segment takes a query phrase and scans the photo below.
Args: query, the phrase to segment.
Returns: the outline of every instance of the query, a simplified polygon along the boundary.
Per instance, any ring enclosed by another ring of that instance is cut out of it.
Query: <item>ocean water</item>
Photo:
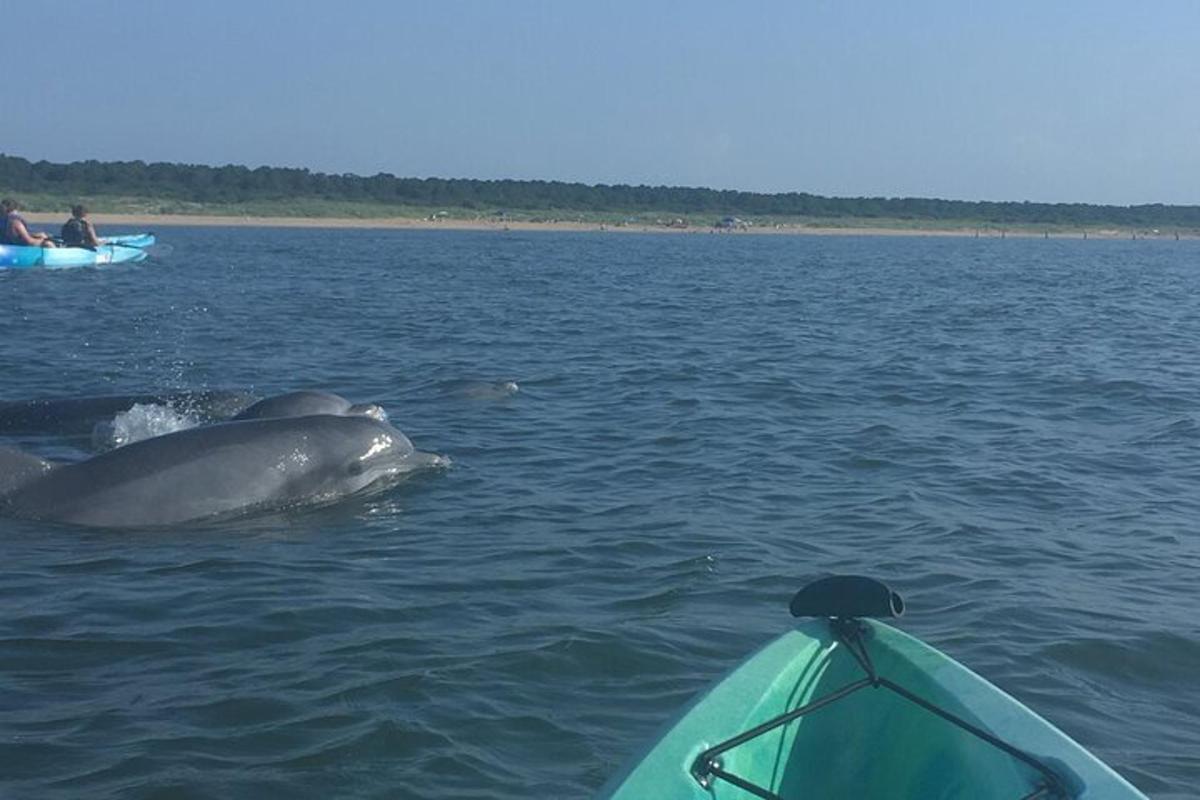
[[[966,664],[1041,713],[1156,799],[1194,797],[1200,778],[1200,244],[1192,242],[167,228],[153,261],[106,270],[0,273],[0,400],[220,387],[271,393],[316,388],[382,404],[419,449],[450,456],[452,468],[419,476],[381,495],[157,532],[104,531],[0,518],[0,798],[465,798],[588,797],[697,691],[791,624],[786,602],[805,581],[832,572],[868,573],[889,581],[909,603],[901,626]],[[59,458],[85,457],[86,445],[29,435],[5,440]],[[494,382],[512,380],[519,392],[489,391]]]

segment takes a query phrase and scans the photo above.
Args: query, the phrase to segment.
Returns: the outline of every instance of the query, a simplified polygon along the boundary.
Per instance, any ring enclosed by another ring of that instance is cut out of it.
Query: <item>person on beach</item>
[[[0,210],[3,214],[3,226],[0,230],[0,244],[27,246],[56,247],[53,239],[47,234],[30,231],[24,218],[18,213],[21,207],[17,201],[10,198],[5,198],[0,203]]]
[[[72,205],[71,211],[72,215],[62,227],[61,236],[63,246],[96,249],[101,243],[93,225],[87,218],[88,210],[83,204]]]

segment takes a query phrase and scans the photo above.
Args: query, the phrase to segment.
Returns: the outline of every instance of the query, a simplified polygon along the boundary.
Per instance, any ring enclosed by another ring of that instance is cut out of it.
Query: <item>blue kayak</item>
[[[104,238],[101,246],[95,249],[58,247],[50,248],[27,246],[0,245],[0,268],[18,269],[27,268],[66,268],[140,262],[148,257],[145,248],[155,244],[155,236],[151,234],[132,234]]]

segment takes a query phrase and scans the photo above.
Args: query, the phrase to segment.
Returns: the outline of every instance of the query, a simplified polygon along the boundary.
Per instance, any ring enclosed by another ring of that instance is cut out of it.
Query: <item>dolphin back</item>
[[[48,473],[54,467],[51,463],[40,458],[16,449],[0,446],[0,497],[26,485]]]
[[[17,434],[89,435],[98,423],[111,421],[116,414],[129,411],[136,405],[165,405],[208,422],[227,419],[249,406],[256,398],[247,392],[239,390],[202,390],[137,394],[34,399],[21,401],[0,401],[0,433]]]
[[[303,390],[265,398],[244,409],[233,418],[235,421],[328,414],[339,415],[344,414],[351,405],[348,400],[338,395],[326,392]]]

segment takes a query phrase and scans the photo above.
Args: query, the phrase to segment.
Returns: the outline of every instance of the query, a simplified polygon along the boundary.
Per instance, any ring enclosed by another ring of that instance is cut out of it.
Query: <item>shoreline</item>
[[[1115,229],[1098,229],[1063,231],[1018,230],[993,228],[894,228],[882,226],[843,227],[822,225],[786,224],[730,229],[639,224],[615,225],[593,222],[554,221],[550,222],[408,218],[400,217],[359,218],[337,217],[236,216],[172,214],[127,214],[95,212],[89,215],[103,236],[106,228],[122,228],[130,225],[141,231],[158,227],[253,227],[323,229],[505,231],[580,232],[729,235],[875,236],[983,238],[1116,239],[1200,239],[1196,233],[1123,231]],[[31,224],[57,228],[68,216],[60,213],[26,212],[25,216]]]

